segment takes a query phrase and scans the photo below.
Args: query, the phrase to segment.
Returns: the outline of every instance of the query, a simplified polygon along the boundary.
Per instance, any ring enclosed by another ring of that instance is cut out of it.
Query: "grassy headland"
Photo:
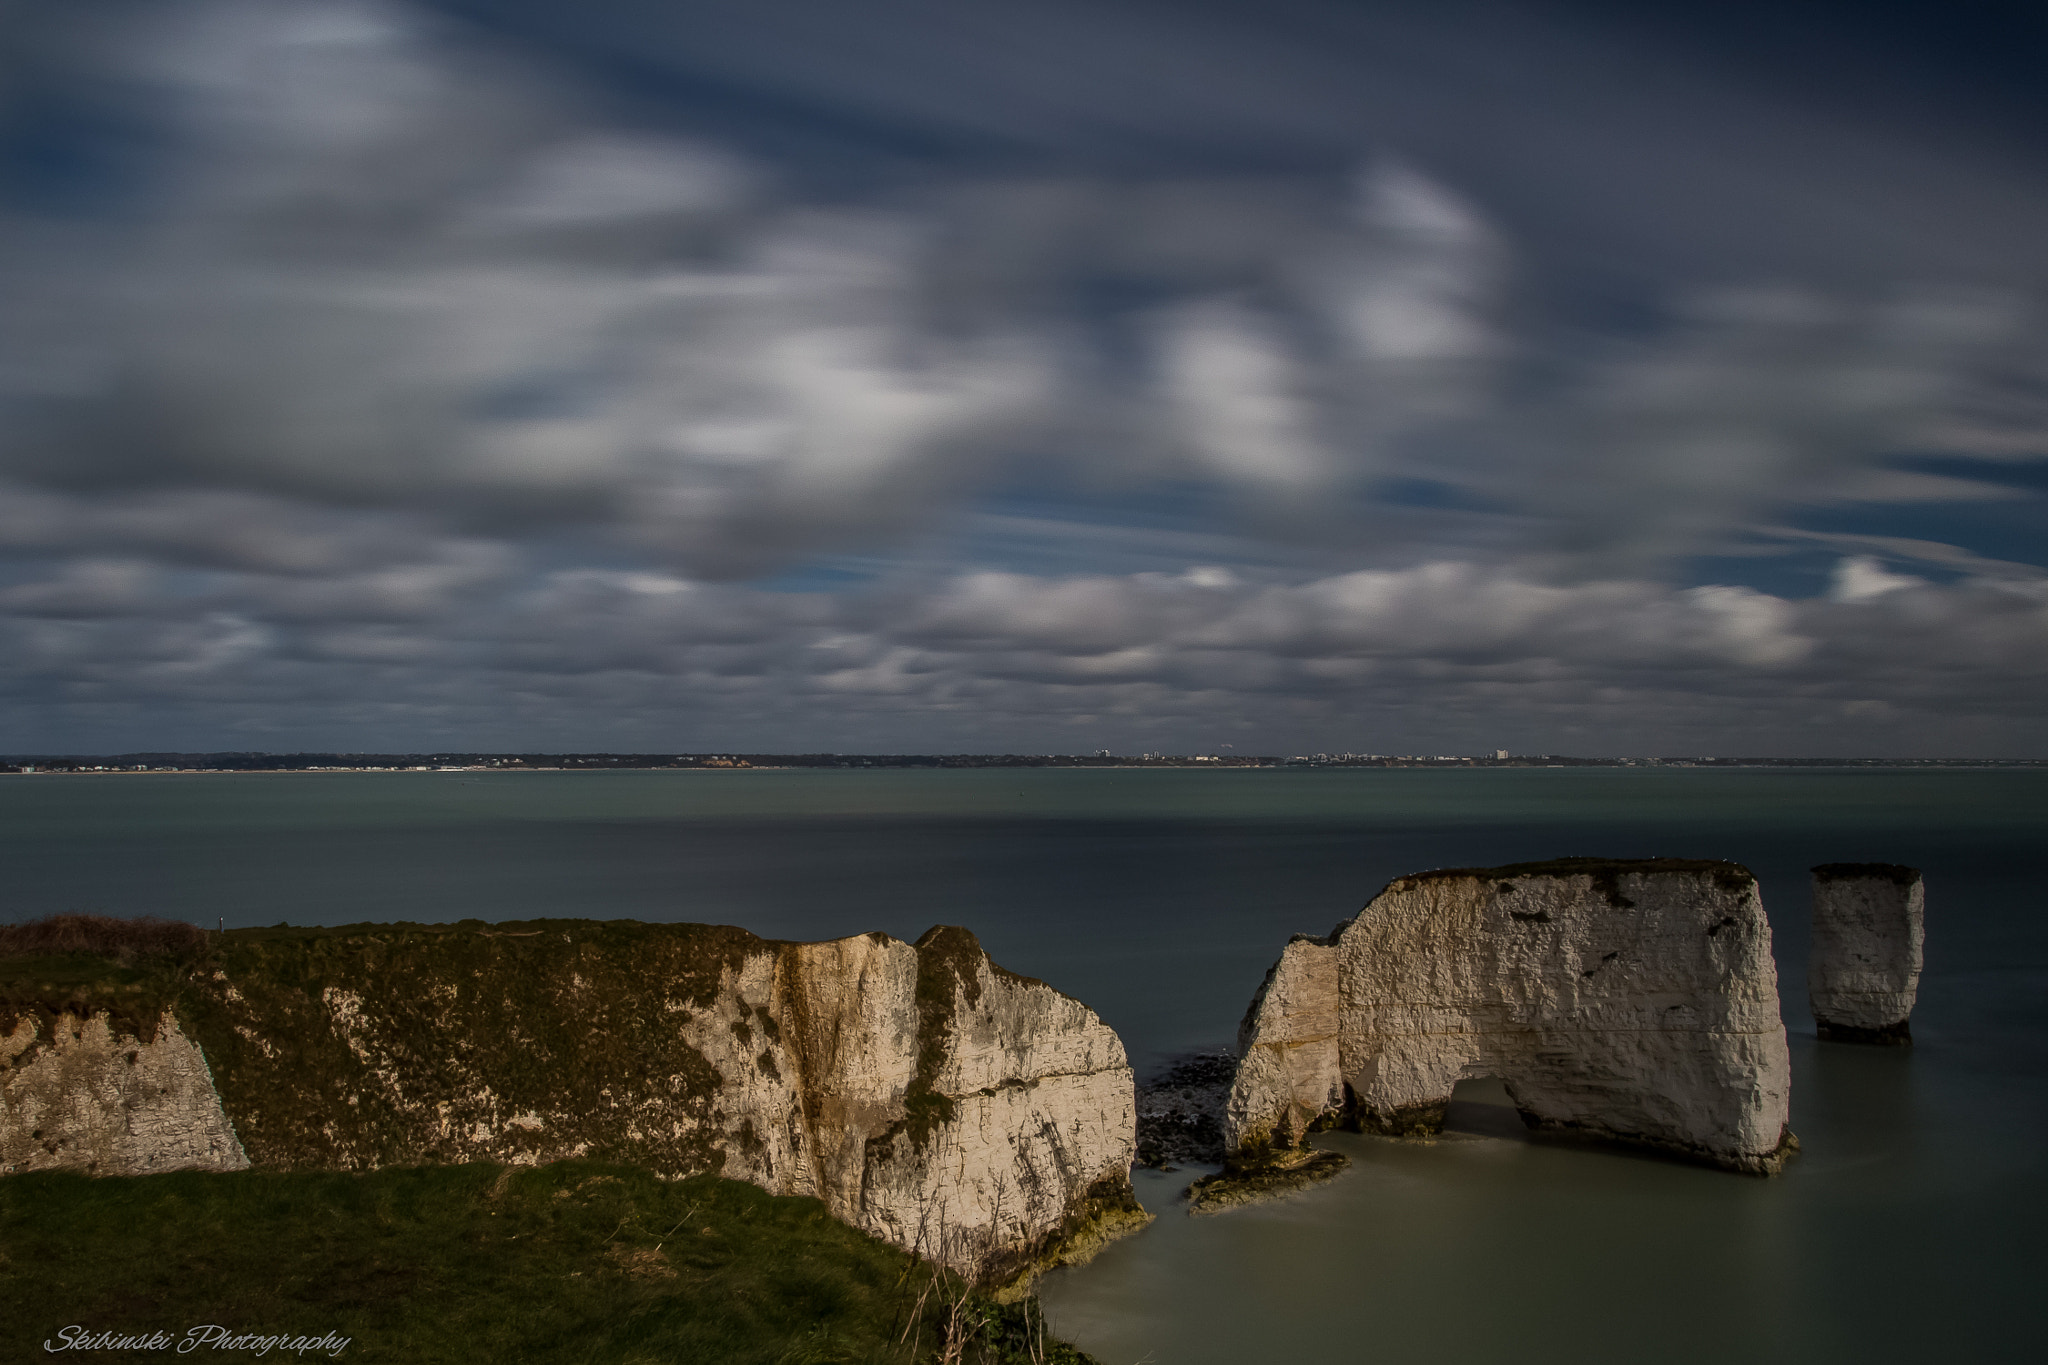
[[[819,1199],[772,1196],[754,1186],[706,1175],[668,1180],[636,1165],[584,1160],[527,1167],[485,1163],[97,1177],[52,1170],[0,1177],[0,1304],[0,1359],[40,1359],[72,1335],[163,1336],[156,1350],[73,1346],[103,1360],[171,1359],[191,1329],[214,1323],[238,1335],[349,1339],[336,1358],[369,1362],[619,1362],[788,1365],[834,1362],[1088,1365],[1088,1357],[1048,1337],[1034,1297],[1006,1305],[831,1217]],[[517,996],[532,926],[358,926],[342,930],[245,930],[218,937],[179,922],[72,916],[0,928],[0,1032],[33,1014],[44,1022],[106,1010],[120,1029],[150,1037],[167,1007],[191,1013],[218,1050],[233,1029],[203,1027],[219,996],[206,985],[222,965],[241,965],[249,981],[306,978],[368,928],[402,965],[430,941],[443,954],[497,950],[460,963],[472,984],[496,964],[495,997]],[[715,960],[733,932],[561,921],[544,927],[583,946],[667,947],[670,953],[614,953],[665,973],[665,984],[694,980],[676,952],[701,949]],[[263,1359],[328,1359],[278,1346]],[[326,1076],[326,1093],[348,1093],[348,1074]],[[213,1054],[216,1076],[234,1053]]]
[[[180,1173],[108,1179],[52,1171],[0,1178],[0,1300],[16,1305],[0,1328],[0,1357],[37,1359],[67,1326],[182,1339],[190,1328],[218,1323],[238,1333],[351,1339],[339,1359],[369,1362],[702,1362],[706,1365],[803,1365],[808,1362],[1087,1362],[1087,1357],[1047,1337],[1035,1300],[1000,1306],[901,1252],[832,1219],[818,1200],[772,1196],[752,1186],[703,1175],[669,1182],[634,1167],[577,1161],[527,1168],[480,1164],[342,1173]],[[96,1359],[165,1359],[170,1349],[93,1352]]]

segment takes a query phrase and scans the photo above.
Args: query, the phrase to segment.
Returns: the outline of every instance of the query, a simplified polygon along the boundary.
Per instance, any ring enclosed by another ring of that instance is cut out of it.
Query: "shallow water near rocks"
[[[1433,866],[1484,865],[1576,854],[1734,858],[1757,871],[1772,920],[1794,1068],[1793,1125],[1805,1148],[1779,1180],[1755,1180],[1653,1159],[1527,1142],[1500,1115],[1459,1107],[1470,1133],[1423,1143],[1323,1134],[1353,1165],[1326,1186],[1199,1220],[1180,1215],[1174,1197],[1199,1170],[1136,1174],[1141,1199],[1162,1216],[1149,1230],[1046,1282],[1044,1297],[1058,1331],[1111,1365],[1305,1358],[1465,1361],[1910,1361],[2032,1357],[2048,1324],[2048,938],[2048,771],[1492,770],[441,773],[0,777],[0,851],[10,920],[67,910],[178,915],[209,925],[575,916],[737,923],[768,937],[821,938],[879,929],[911,939],[935,922],[967,924],[1001,963],[1083,998],[1120,1031],[1141,1070],[1184,1052],[1228,1045],[1252,991],[1292,931],[1326,932],[1395,876]],[[1806,867],[1824,861],[1896,861],[1927,869],[1929,946],[1911,1050],[1818,1043],[1804,1005]]]

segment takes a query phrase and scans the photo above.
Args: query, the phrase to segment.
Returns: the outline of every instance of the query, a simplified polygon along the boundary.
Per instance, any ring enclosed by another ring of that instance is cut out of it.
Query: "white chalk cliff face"
[[[1820,1037],[1827,1040],[1898,1044],[1910,1043],[1909,1017],[1915,1004],[1923,954],[1924,883],[1919,869],[1888,864],[1828,864],[1813,868],[1812,946],[1808,982],[1811,1005]]]
[[[1339,1041],[1340,1025],[1337,936],[1344,926],[1327,938],[1297,935],[1268,974],[1238,1031],[1240,1063],[1226,1108],[1225,1137],[1228,1148],[1240,1147],[1247,1134],[1258,1132],[1277,1145],[1295,1146],[1310,1129],[1339,1113],[1344,1103]]]
[[[1396,880],[1328,941],[1296,939],[1269,978],[1247,1019],[1240,1067],[1225,1122],[1232,1149],[1297,1143],[1307,1126],[1339,1120],[1370,1132],[1420,1134],[1437,1131],[1457,1081],[1498,1076],[1531,1125],[1659,1148],[1741,1171],[1774,1172],[1788,1150],[1789,1055],[1779,1014],[1770,933],[1753,876],[1735,864],[1691,861],[1566,859],[1551,863],[1425,873]]]
[[[754,957],[708,1011],[693,1015],[685,1035],[725,1077],[715,1122],[724,1132],[722,1174],[781,1193],[816,1195],[839,1217],[884,1239],[959,1268],[1000,1275],[1046,1257],[1072,1260],[1080,1247],[1146,1221],[1129,1193],[1128,1174],[1135,1151],[1134,1085],[1121,1042],[1088,1008],[1045,985],[995,968],[966,930],[939,927],[914,946],[879,934],[820,943],[788,944]],[[749,1015],[774,1031],[751,1041],[732,1025]]]
[[[236,932],[176,1007],[213,1067],[167,1014],[151,1046],[110,1034],[102,1018],[9,1076],[0,1147],[7,1160],[131,1175],[207,1163],[295,1170],[486,1160],[530,1164],[584,1155],[677,1174],[708,1171],[784,1194],[817,1196],[843,1221],[988,1280],[1071,1258],[1144,1221],[1127,1179],[1135,1148],[1134,1082],[1120,1039],[1088,1009],[1046,985],[996,968],[965,929],[936,928],[914,946],[877,933],[822,943],[775,943],[723,926],[540,921],[525,925],[391,926]],[[157,1104],[183,1128],[126,1104],[141,1075],[176,1077]],[[45,1150],[58,1112],[76,1135]],[[116,1141],[124,1123],[145,1136]]]
[[[118,1032],[105,1011],[83,1018],[67,1014],[24,1014],[0,1046],[0,1174],[67,1167],[102,1174],[197,1169],[221,1171],[243,1169],[249,1164],[228,1122],[199,1048],[166,1015],[148,1040]]]

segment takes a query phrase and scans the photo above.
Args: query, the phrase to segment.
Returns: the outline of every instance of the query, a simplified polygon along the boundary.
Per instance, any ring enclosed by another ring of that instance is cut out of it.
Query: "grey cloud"
[[[9,671],[18,691],[33,696],[40,682],[63,700],[88,702],[113,697],[131,701],[156,695],[201,692],[210,703],[230,704],[262,670],[251,665],[267,662],[278,639],[275,633],[258,623],[232,613],[212,612],[195,617],[10,618],[7,622],[13,663]]]
[[[445,546],[436,558],[388,564],[366,572],[318,577],[243,577],[224,587],[274,620],[390,619],[442,617],[455,607],[469,604],[484,590],[499,587],[512,570],[512,557],[498,546],[458,545]]]
[[[1700,291],[1653,333],[1572,348],[1515,309],[1515,244],[1479,210],[1415,167],[1383,157],[1349,188],[1308,178],[1059,178],[948,184],[868,205],[804,205],[736,155],[687,140],[607,127],[566,85],[394,5],[348,0],[282,7],[213,0],[163,16],[86,60],[176,132],[177,168],[135,214],[58,245],[28,219],[0,227],[25,308],[0,327],[0,460],[41,491],[128,499],[137,536],[150,498],[164,519],[214,498],[220,556],[305,553],[303,540],[266,549],[234,501],[382,509],[478,534],[520,537],[567,524],[703,575],[744,578],[835,548],[885,543],[1050,456],[1085,485],[1140,488],[1193,479],[1236,488],[1265,534],[1354,544],[1378,479],[1432,479],[1550,529],[1513,547],[1567,573],[1640,572],[1787,501],[1995,494],[1997,485],[1871,468],[1871,461],[1989,409],[1986,375],[2043,351],[2041,324],[2010,294],[1912,288],[1864,301],[1808,286]]]
[[[2012,585],[2038,582],[2048,578],[2048,571],[2036,565],[1988,558],[1946,543],[1906,537],[1814,531],[1782,526],[1757,526],[1748,528],[1748,533],[1762,540],[1827,546],[1838,552],[1861,551],[1839,562],[1872,558],[1893,560],[1910,564],[1933,565],[1964,574],[1982,582]]]
[[[1883,723],[1975,740],[1961,716],[2038,719],[2042,571],[1929,541],[1779,526],[1800,507],[2016,506],[2020,462],[2048,456],[2048,318],[2026,262],[1986,274],[1961,254],[1902,247],[1873,272],[1765,271],[1747,254],[1641,292],[1627,321],[1590,325],[1513,195],[1425,137],[1333,135],[1329,84],[1277,105],[1261,136],[1319,128],[1315,169],[977,164],[834,197],[755,155],[619,119],[570,78],[411,7],[357,0],[275,5],[208,0],[50,39],[33,60],[159,136],[114,207],[57,216],[17,204],[0,217],[0,548],[4,686],[27,726],[83,727],[124,707],[207,726],[339,724],[473,738],[611,725],[644,743],[693,724],[711,745],[751,725],[761,747],[850,744],[991,746],[1106,726],[1127,738],[1387,726],[1421,744],[1497,713],[1562,747],[1623,715],[1646,736],[1777,725],[1789,740]],[[1830,594],[1811,600],[1665,581],[1675,560],[1704,550],[1794,546],[1843,555]],[[968,507],[1017,485],[1058,486],[1115,522],[1151,495],[1222,494],[1248,515],[1179,527],[1092,524]],[[840,550],[874,551],[875,586],[826,594],[732,585]],[[1099,87],[1079,109],[1007,113],[1130,132],[1143,110]],[[1028,539],[1052,574],[977,572],[989,546]],[[1696,204],[1740,181],[1734,144],[1700,161]],[[847,98],[962,103],[867,72]],[[1800,123],[1803,155],[1860,140]],[[1539,136],[1581,135],[1611,90]],[[1938,474],[1905,463],[1932,454],[1981,462]],[[2048,221],[2020,190],[2002,223]],[[942,23],[1006,31],[1022,10]],[[1293,68],[1278,59],[1252,83],[1277,92]],[[1605,132],[1570,151],[1591,163],[1613,148]],[[1060,7],[1040,37],[1089,17]],[[1919,208],[1935,220],[1984,195]]]
[[[740,88],[784,117],[864,132],[822,143],[820,160],[863,153],[890,167],[912,155],[1093,166],[1170,165],[1181,171],[1252,165],[1341,167],[1366,147],[1402,149],[1461,182],[1484,182],[1491,207],[1512,217],[1552,262],[1571,270],[1697,278],[1819,276],[1838,283],[1909,276],[2038,283],[2043,266],[2040,146],[2036,127],[1986,127],[1966,106],[1898,79],[1864,37],[1883,25],[1847,9],[1805,30],[1826,59],[1792,63],[1784,25],[1744,61],[1695,51],[1611,6],[1421,5],[1324,0],[1159,5],[1148,0],[989,0],[968,10],[927,0],[879,0],[854,8],[828,0],[787,0],[775,6],[702,0],[674,25],[639,0],[597,0],[574,7],[444,0],[444,4],[582,53],[614,56],[677,81]],[[1724,35],[1738,30],[1707,10],[1663,6],[1658,15]],[[1966,94],[1983,83],[1982,63],[1945,74]],[[2024,55],[2000,52],[2008,76],[2028,69]],[[1775,59],[1795,80],[1756,79]]]
[[[93,495],[0,484],[0,551],[18,554],[67,554],[120,551],[151,556],[174,565],[223,570],[320,574],[351,568],[363,569],[430,556],[445,534],[418,516],[319,506],[280,497],[236,491],[196,489],[123,492]]]
[[[1981,479],[1971,479],[1893,469],[1859,470],[1834,484],[1828,495],[1837,501],[1908,504],[1955,502],[2008,501],[2030,496],[2024,489]]]
[[[154,603],[156,570],[150,565],[133,561],[81,559],[62,564],[50,576],[0,590],[0,612],[30,616],[78,617],[125,616]]]
[[[1889,593],[1926,586],[1926,580],[1915,576],[1890,573],[1874,556],[1854,556],[1837,562],[1829,594],[1833,600],[1853,603],[1873,601]]]
[[[24,479],[83,491],[184,485],[284,498],[411,509],[458,522],[583,520],[714,571],[754,569],[877,523],[894,527],[960,479],[953,466],[1046,392],[1028,339],[1002,335],[940,344],[917,325],[914,227],[873,212],[747,212],[749,174],[729,157],[682,142],[593,131],[522,73],[450,57],[407,11],[339,1],[298,7],[209,4],[140,65],[141,106],[168,114],[189,144],[193,166],[139,218],[60,249],[17,225],[13,284],[32,302],[0,341],[11,379],[4,457]]]
[[[1389,571],[1364,571],[1293,585],[1208,587],[1198,575],[1144,575],[1049,582],[1012,575],[979,574],[955,584],[905,636],[944,638],[932,627],[971,621],[980,648],[1036,650],[1063,656],[1079,667],[1134,672],[1189,652],[1243,651],[1282,661],[1422,659],[1478,665],[1553,657],[1580,666],[1678,667],[1705,664],[1767,669],[1796,661],[1813,647],[1797,630],[1794,604],[1742,588],[1710,587],[1679,591],[1646,582],[1610,581],[1560,587],[1469,564],[1442,562]]]
[[[1608,715],[1616,726],[1721,727],[1754,723],[1755,735],[1843,734],[1864,723],[2037,726],[2036,681],[2048,661],[2048,593],[2035,584],[1968,578],[1946,588],[1854,558],[1841,565],[1832,597],[1798,602],[1729,586],[1677,589],[1632,579],[1559,586],[1472,564],[1437,563],[1288,584],[1251,582],[1218,570],[1058,580],[980,573],[935,583],[877,619],[852,598],[722,587],[652,573],[579,570],[545,576],[486,610],[377,622],[262,620],[229,602],[166,621],[132,598],[125,623],[75,607],[66,619],[37,616],[34,596],[10,601],[8,691],[28,707],[84,707],[117,683],[121,696],[218,709],[305,697],[312,664],[322,670],[310,693],[397,715],[468,695],[479,708],[459,725],[485,730],[507,708],[610,697],[623,707],[617,726],[662,726],[682,744],[792,715],[866,716],[906,747],[929,747],[964,715],[1032,748],[1052,745],[1075,724],[1108,727],[1136,742],[1297,725],[1408,734],[1457,732],[1479,714],[1562,741],[1573,728]],[[691,720],[659,719],[685,697]]]
[[[1531,436],[1552,458],[1489,469],[1520,482],[1531,505],[1546,509],[1567,532],[1570,548],[1598,563],[1647,565],[1704,547],[1750,516],[1787,506],[1909,495],[1921,501],[2002,495],[1997,486],[1885,469],[1888,458],[1938,452],[1937,429],[1943,416],[1979,398],[2003,361],[2048,347],[2041,321],[2008,297],[1911,290],[1871,301],[1782,287],[1718,291],[1693,299],[1664,334],[1591,363],[1550,410],[1538,412]]]

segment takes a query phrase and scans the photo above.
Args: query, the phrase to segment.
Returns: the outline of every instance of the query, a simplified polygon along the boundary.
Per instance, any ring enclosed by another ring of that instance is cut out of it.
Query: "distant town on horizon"
[[[980,768],[1272,768],[1296,767],[1464,768],[1611,767],[1726,768],[1736,767],[1977,768],[2045,767],[2048,759],[1809,757],[1624,756],[1594,757],[1552,754],[1404,755],[1344,752],[1279,755],[1116,753],[1101,749],[1087,754],[623,753],[512,753],[456,752],[395,754],[234,751],[201,753],[148,752],[111,755],[0,755],[0,774],[154,772],[537,771],[817,768],[975,769]]]

